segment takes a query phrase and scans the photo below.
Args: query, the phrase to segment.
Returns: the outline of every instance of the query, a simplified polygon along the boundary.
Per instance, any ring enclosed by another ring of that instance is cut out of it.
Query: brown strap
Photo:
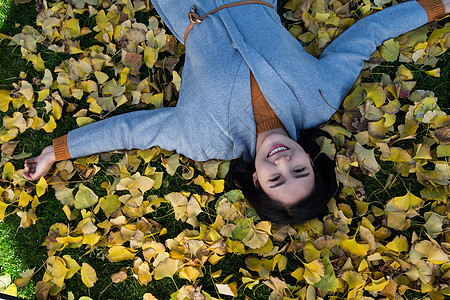
[[[268,6],[272,8],[274,7],[270,4],[264,1],[256,0],[247,0],[243,1],[240,1],[223,5],[209,12],[203,16],[199,17],[196,12],[196,9],[195,4],[189,13],[188,16],[191,22],[188,27],[185,33],[184,38],[184,44],[186,44],[186,40],[189,33],[195,24],[200,24],[202,21],[204,19],[210,15],[220,10],[231,7],[250,4],[260,4]]]

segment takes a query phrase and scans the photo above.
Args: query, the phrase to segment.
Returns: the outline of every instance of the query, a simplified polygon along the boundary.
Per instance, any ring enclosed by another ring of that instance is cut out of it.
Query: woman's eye
[[[300,173],[304,171],[306,169],[304,168],[297,168],[299,169],[294,169],[293,172],[296,173]]]
[[[276,181],[280,179],[280,176],[279,175],[274,177],[270,179],[268,180],[273,182]]]

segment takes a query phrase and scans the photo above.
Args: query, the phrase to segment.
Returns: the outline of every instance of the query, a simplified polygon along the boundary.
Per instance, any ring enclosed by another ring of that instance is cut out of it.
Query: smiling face
[[[259,185],[271,198],[279,202],[284,206],[290,207],[308,196],[314,188],[314,173],[310,157],[297,142],[293,141],[284,130],[269,133],[263,136],[257,136],[260,140],[257,144],[255,163],[255,167],[256,171],[253,175],[255,185]]]

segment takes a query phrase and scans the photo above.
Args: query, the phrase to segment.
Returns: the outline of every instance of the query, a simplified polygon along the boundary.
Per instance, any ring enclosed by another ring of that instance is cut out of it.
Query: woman
[[[117,116],[76,129],[57,139],[38,156],[25,162],[24,177],[34,181],[47,173],[55,161],[119,149],[144,149],[154,146],[177,152],[198,161],[213,159],[226,159],[243,158],[231,164],[239,166],[230,171],[230,183],[240,186],[261,217],[281,223],[297,223],[315,217],[323,210],[336,189],[332,162],[323,156],[317,157],[318,147],[314,142],[314,137],[325,134],[317,130],[303,131],[315,127],[328,120],[352,86],[364,63],[379,44],[386,40],[414,29],[449,12],[449,0],[425,0],[405,2],[362,19],[331,43],[318,59],[308,54],[283,26],[275,10],[276,0],[261,1],[203,0],[154,0],[153,4],[167,26],[178,39],[186,44],[186,55],[178,103],[176,107],[134,112]],[[306,148],[310,155],[298,144],[297,139]],[[251,167],[241,167],[248,162]],[[209,12],[213,12],[201,20]]]

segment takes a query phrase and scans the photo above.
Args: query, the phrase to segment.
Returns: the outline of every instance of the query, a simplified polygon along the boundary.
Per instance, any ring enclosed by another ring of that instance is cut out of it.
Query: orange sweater
[[[425,10],[427,14],[428,18],[428,22],[441,18],[445,16],[445,8],[443,2],[440,0],[417,0],[417,1]]]
[[[252,104],[254,115],[255,122],[256,126],[256,134],[259,135],[259,134],[272,129],[284,127],[282,123],[276,115],[268,103],[261,91],[254,77],[253,73],[250,72],[250,80],[251,92]]]

